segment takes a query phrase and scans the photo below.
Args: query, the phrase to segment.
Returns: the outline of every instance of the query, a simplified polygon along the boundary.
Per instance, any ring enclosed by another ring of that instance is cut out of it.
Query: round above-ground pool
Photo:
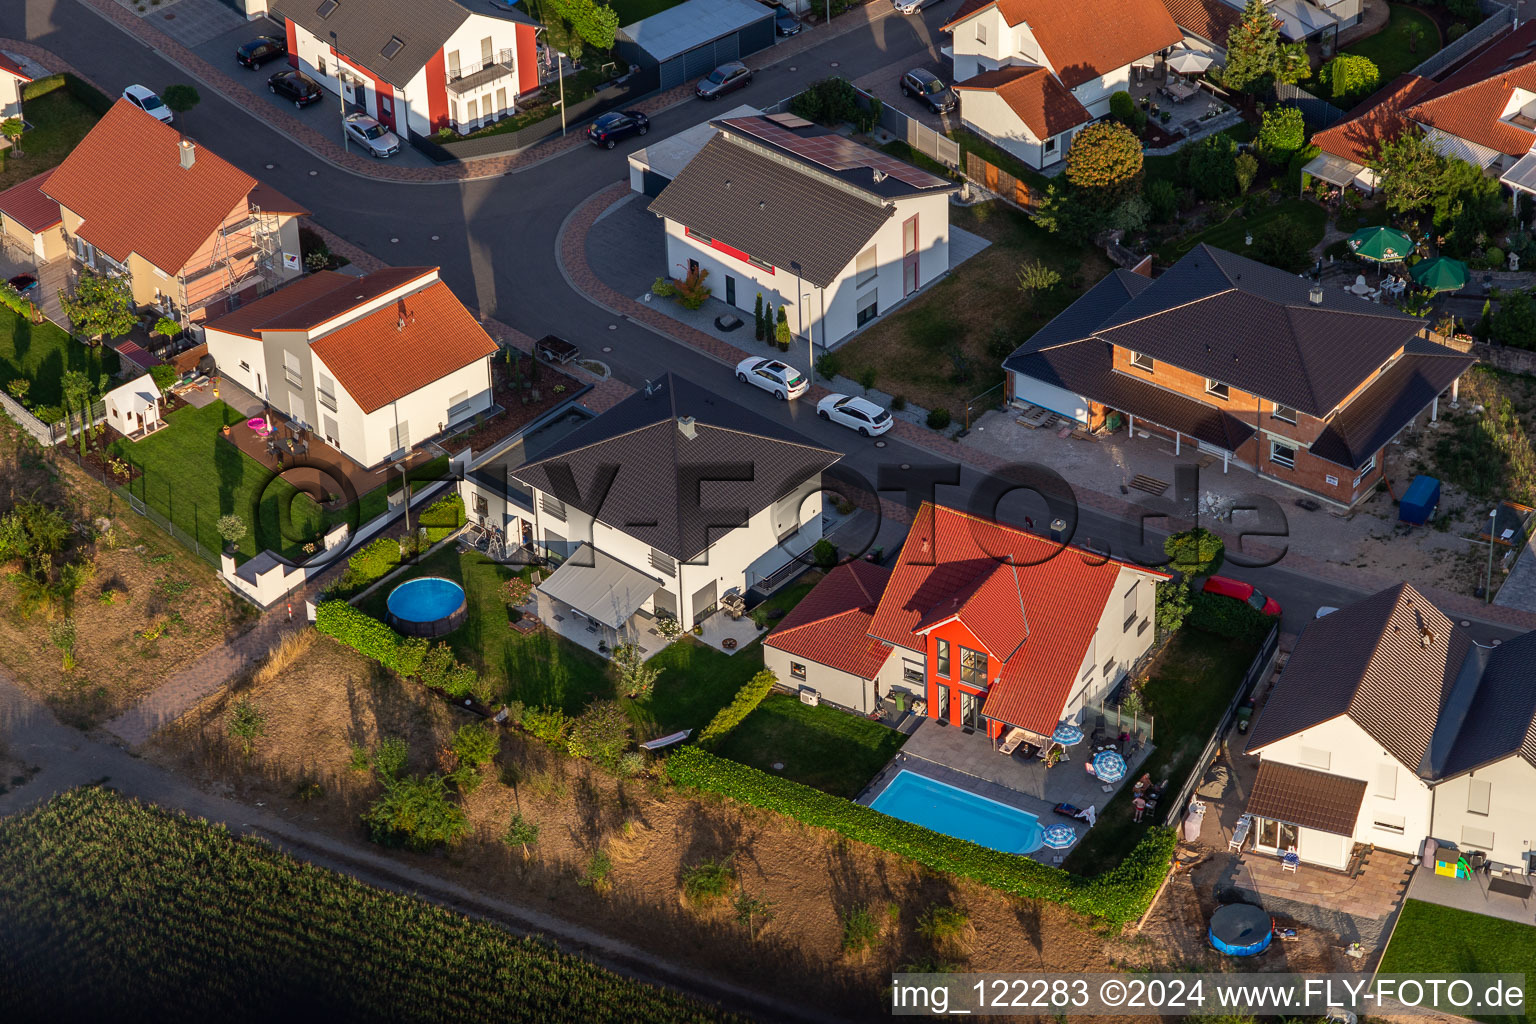
[[[1235,956],[1252,956],[1264,951],[1271,943],[1273,932],[1273,923],[1269,914],[1259,907],[1244,903],[1235,903],[1220,907],[1212,916],[1209,928],[1209,938],[1214,948],[1221,952]]]
[[[420,577],[403,582],[391,592],[387,600],[387,617],[389,625],[403,635],[428,638],[440,636],[461,626],[467,616],[465,593],[458,583],[442,577]]]

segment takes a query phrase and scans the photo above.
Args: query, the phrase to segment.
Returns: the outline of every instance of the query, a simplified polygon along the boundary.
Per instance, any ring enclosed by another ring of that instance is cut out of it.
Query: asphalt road
[[[506,176],[476,182],[426,185],[383,182],[352,174],[326,163],[206,87],[201,104],[183,118],[182,130],[223,157],[307,206],[320,224],[397,265],[436,265],[459,294],[500,319],[536,337],[552,332],[571,339],[607,362],[619,378],[636,386],[669,370],[703,383],[717,382],[730,397],[768,416],[786,417],[815,441],[845,452],[843,465],[873,482],[903,466],[943,465],[959,484],[936,488],[934,498],[970,506],[982,476],[894,440],[883,446],[816,419],[812,406],[787,408],[756,389],[736,386],[728,368],[695,350],[607,312],[568,286],[554,259],[556,237],[566,216],[589,196],[627,174],[626,155],[647,141],[635,137],[611,151],[582,147]],[[43,45],[114,91],[135,82],[159,88],[188,76],[76,0],[13,0],[0,6],[0,34]],[[915,17],[888,15],[764,70],[729,101],[768,105],[831,73],[854,79],[909,57],[915,66],[937,58],[938,28],[953,12],[958,0],[944,0]],[[1320,605],[1345,605],[1364,593],[1288,569],[1283,562],[1275,567],[1229,570],[1274,596],[1285,608],[1285,628],[1299,631]],[[1090,538],[1121,556],[1136,546],[1128,524],[1094,510],[1082,510],[1076,536]],[[719,107],[695,100],[654,116],[654,131],[672,135],[713,116]],[[1026,515],[1046,523],[1044,504],[1015,494],[996,509],[1001,519],[1018,522]],[[1513,629],[1477,626],[1478,639],[1515,635]],[[1159,549],[1156,535],[1143,552]]]

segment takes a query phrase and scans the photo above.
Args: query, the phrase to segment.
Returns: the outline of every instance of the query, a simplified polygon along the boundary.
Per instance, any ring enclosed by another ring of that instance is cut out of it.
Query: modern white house
[[[1347,867],[1358,843],[1417,856],[1428,839],[1463,852],[1480,851],[1495,863],[1527,871],[1535,869],[1536,823],[1531,800],[1536,781],[1536,633],[1528,633],[1495,647],[1479,644],[1410,585],[1400,584],[1308,624],[1256,722],[1247,749],[1263,759],[1246,809],[1253,819],[1250,834],[1256,851],[1279,856],[1294,851],[1302,862],[1338,869]]]
[[[289,63],[403,137],[407,131],[423,137],[447,127],[464,134],[514,113],[517,97],[540,88],[537,24],[512,6],[483,0],[294,0],[274,6],[273,16],[285,20]]]
[[[373,467],[404,453],[409,447],[493,409],[489,359],[498,347],[431,267],[388,268],[359,278],[327,271],[307,276],[206,325],[205,338],[220,372],[364,467]]]
[[[841,454],[817,446],[797,433],[671,373],[571,431],[525,464],[468,474],[461,486],[471,523],[490,528],[555,567],[538,586],[543,620],[557,630],[593,631],[610,646],[648,632],[658,617],[674,618],[683,630],[691,629],[716,612],[727,595],[738,595],[796,565],[822,535],[821,475]]]
[[[747,313],[754,310],[758,294],[776,310],[784,307],[791,333],[827,349],[949,271],[949,197],[958,185],[788,114],[723,118],[713,122],[716,131],[651,203],[649,209],[665,221],[667,276],[680,281],[698,269],[714,297]]]
[[[1108,113],[1111,94],[1129,89],[1133,66],[1181,43],[1183,35],[1161,0],[1086,0],[1073,4],[1052,3],[1047,0],[965,0],[944,28],[953,33],[950,47],[962,121],[972,129],[1038,169],[1064,158],[1074,132]]]

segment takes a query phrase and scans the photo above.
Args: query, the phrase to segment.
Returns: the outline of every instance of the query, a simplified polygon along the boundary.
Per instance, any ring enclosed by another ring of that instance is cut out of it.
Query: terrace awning
[[[1512,188],[1531,193],[1536,193],[1536,153],[1527,153],[1501,175],[1500,181]]]
[[[1304,173],[1342,187],[1356,186],[1373,192],[1377,183],[1376,173],[1366,166],[1330,153],[1321,153],[1302,167]]]
[[[570,556],[539,588],[546,595],[569,605],[586,616],[617,630],[649,600],[661,584],[657,580],[583,542]]]

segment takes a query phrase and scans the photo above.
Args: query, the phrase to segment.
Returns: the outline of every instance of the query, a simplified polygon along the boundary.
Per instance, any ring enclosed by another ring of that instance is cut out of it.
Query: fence
[[[1485,20],[1471,29],[1465,34],[1430,56],[1413,70],[1413,74],[1423,77],[1434,77],[1465,58],[1511,26],[1514,18],[1514,8],[1500,4],[1486,3],[1482,7],[1489,15]]]
[[[957,170],[960,166],[960,148],[958,143],[888,104],[880,102],[878,125],[915,150],[947,167]],[[862,110],[869,111],[877,100],[874,96],[856,87],[856,102]]]
[[[95,426],[106,421],[106,408],[103,400],[98,399],[92,403],[89,415],[90,422],[83,427],[78,415],[53,424],[47,428],[51,439],[44,443],[57,444],[67,440],[85,429]]]
[[[1177,827],[1185,808],[1215,757],[1227,731],[1243,702],[1247,699],[1261,679],[1270,672],[1278,653],[1279,624],[1275,623],[1271,628],[1222,717],[1193,767],[1176,799],[1168,804],[1169,811],[1164,824],[1170,827]]]
[[[965,154],[964,174],[967,178],[979,183],[989,191],[1026,210],[1031,210],[1038,204],[1038,194],[1027,183],[984,159],[972,150]]]
[[[0,408],[27,433],[44,446],[51,446],[55,444],[55,439],[49,425],[43,423],[34,415],[5,393],[0,392]]]
[[[1346,117],[1346,112],[1336,106],[1296,85],[1285,83],[1276,83],[1270,90],[1269,99],[1271,103],[1295,107],[1300,110],[1309,128],[1314,131],[1329,127]]]

